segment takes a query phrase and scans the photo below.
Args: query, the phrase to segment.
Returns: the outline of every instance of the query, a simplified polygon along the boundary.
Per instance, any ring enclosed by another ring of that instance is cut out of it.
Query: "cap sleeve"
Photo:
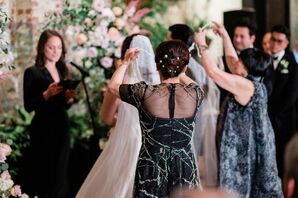
[[[119,88],[119,92],[121,100],[130,104],[138,108],[140,107],[142,103],[142,99],[145,93],[146,86],[147,86],[145,82],[139,82],[141,83],[131,84],[121,84]]]

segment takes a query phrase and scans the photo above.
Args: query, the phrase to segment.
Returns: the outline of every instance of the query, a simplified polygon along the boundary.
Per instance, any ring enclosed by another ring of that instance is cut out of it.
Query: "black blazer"
[[[50,84],[54,82],[48,70],[44,67],[39,67],[33,66],[26,69],[24,73],[24,85],[23,83],[24,104],[25,108],[28,112],[35,111],[35,113],[40,113],[45,115],[48,113],[53,113],[57,110],[65,110],[71,107],[67,103],[65,98],[63,92],[51,98],[46,102],[43,96],[43,92],[47,89]],[[57,67],[60,79],[61,80],[65,78],[62,71]]]
[[[295,124],[296,112],[295,103],[298,97],[298,67],[296,62],[292,53],[286,52],[285,54],[279,63],[276,69],[273,73],[272,80],[272,89],[273,87],[272,93],[268,101],[268,110],[274,130],[276,134],[277,138],[282,134],[283,136],[287,135],[286,139],[290,138],[290,136],[294,133],[296,122]]]

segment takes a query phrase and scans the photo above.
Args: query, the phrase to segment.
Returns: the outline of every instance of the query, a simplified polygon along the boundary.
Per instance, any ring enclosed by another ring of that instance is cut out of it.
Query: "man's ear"
[[[294,178],[291,178],[286,185],[288,186],[286,186],[287,190],[287,196],[286,194],[287,198],[292,198],[294,192],[295,186],[295,182]]]
[[[256,36],[257,35],[253,35],[249,38],[251,38],[253,44],[255,42]]]

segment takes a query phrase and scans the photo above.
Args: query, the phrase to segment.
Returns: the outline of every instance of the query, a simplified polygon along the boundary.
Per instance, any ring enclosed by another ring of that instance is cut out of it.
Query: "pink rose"
[[[77,44],[79,44],[80,45],[85,43],[88,39],[86,35],[82,33],[81,33],[77,35],[76,40]]]
[[[109,57],[104,57],[100,59],[100,62],[103,67],[107,68],[107,69],[111,67],[113,63],[113,59]]]
[[[1,177],[2,179],[7,180],[11,179],[11,177],[8,171],[9,170],[6,170],[2,172]]]
[[[118,18],[115,20],[115,26],[118,27],[116,28],[120,30],[121,29],[125,26],[125,22],[122,20],[124,19]]]
[[[16,185],[12,187],[14,188],[11,189],[11,195],[15,197],[18,197],[22,195],[20,194],[22,194],[20,185]]]
[[[116,28],[112,27],[108,30],[108,36],[109,40],[114,41],[115,41],[119,38],[120,34],[118,30]]]
[[[118,7],[113,7],[112,10],[115,16],[120,16],[123,12],[122,8]]]
[[[94,47],[90,47],[87,52],[87,56],[93,58],[97,56],[97,49]]]
[[[2,143],[0,143],[0,150],[1,148],[4,152],[6,156],[10,155],[10,154],[12,150],[10,146],[6,144]]]

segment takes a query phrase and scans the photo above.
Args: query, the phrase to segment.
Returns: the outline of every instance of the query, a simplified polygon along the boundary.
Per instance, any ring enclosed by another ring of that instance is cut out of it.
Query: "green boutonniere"
[[[289,62],[288,61],[283,59],[283,60],[280,61],[279,66],[280,64],[279,68],[280,72],[284,74],[286,74],[290,71],[288,70]]]

